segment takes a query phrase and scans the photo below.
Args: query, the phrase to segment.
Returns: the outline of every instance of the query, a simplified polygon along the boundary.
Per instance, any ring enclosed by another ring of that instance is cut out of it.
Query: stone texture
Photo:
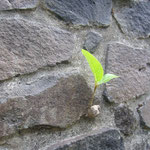
[[[36,8],[37,4],[38,6],[38,1],[40,0],[1,0],[0,3],[0,10],[5,10],[20,9],[29,9]]]
[[[146,143],[143,141],[140,143],[136,143],[133,145],[132,146],[132,150],[150,150],[150,146]]]
[[[146,93],[150,88],[149,86],[150,82],[150,51],[145,49],[136,49],[125,45],[120,43],[113,43],[108,45],[106,63],[106,72],[109,73],[113,73],[120,76],[120,78],[115,79],[106,84],[106,88],[104,94],[107,99],[106,100],[110,102],[113,102],[118,103],[134,99]]]
[[[46,149],[47,150],[125,150],[124,145],[123,139],[120,135],[118,131],[114,129],[109,129],[105,131],[97,130],[95,130],[91,132],[84,135],[79,136],[74,138],[62,141],[53,145]]]
[[[94,53],[95,52],[97,47],[102,39],[102,35],[99,34],[95,32],[91,32],[87,33],[85,41],[83,47],[83,49],[85,49],[91,53]]]
[[[128,141],[127,145],[128,145],[126,149],[129,150],[127,149],[136,150],[149,150],[150,149],[149,144],[148,137],[147,139],[144,135],[143,137],[143,134],[137,134],[139,135],[134,135],[134,137],[130,140]],[[128,147],[129,146],[131,147]]]
[[[45,7],[52,12],[56,14],[60,18],[68,23],[72,23],[78,25],[88,25],[92,23],[92,24],[100,26],[108,26],[110,23],[111,19],[111,15],[112,1],[110,0],[83,0],[85,1],[77,0],[45,0]]]
[[[87,113],[88,106],[89,100],[91,97],[92,93],[90,89],[87,85],[85,80],[82,76],[78,75],[69,75],[71,76],[61,78],[55,81],[53,86],[50,82],[50,86],[45,89],[41,86],[41,92],[31,94],[23,96],[24,95],[13,97],[3,101],[1,99],[0,108],[0,137],[8,135],[14,133],[19,130],[37,126],[50,126],[64,128],[72,124],[76,121],[80,119],[80,117]],[[31,85],[25,90],[29,90],[33,87]],[[44,82],[46,80],[41,78]],[[49,82],[50,79],[46,81]],[[42,81],[37,81],[40,82]]]
[[[115,15],[114,15],[122,30],[122,31],[128,35],[132,35],[133,36],[145,38],[150,36],[150,16],[150,1],[146,0],[147,1],[142,1],[133,3],[128,6],[122,8],[118,11],[115,11]]]
[[[71,33],[54,27],[51,27],[45,24],[41,24],[37,22],[27,21],[26,20],[17,18],[18,19],[0,19],[0,71],[1,77],[0,75],[0,80],[4,80],[20,74],[27,74],[35,71],[43,67],[56,65],[56,63],[60,63],[64,61],[68,61],[69,58],[71,58],[73,49],[74,49],[74,42],[73,37]]]
[[[127,107],[121,104],[122,105],[118,106],[115,110],[114,117],[116,126],[118,127],[123,134],[128,135],[133,134],[133,133],[135,129],[137,124],[136,119],[134,116],[133,112]]]
[[[140,116],[141,120],[141,124],[145,127],[146,127],[150,128],[150,100],[147,100],[144,105],[144,106],[139,109]]]

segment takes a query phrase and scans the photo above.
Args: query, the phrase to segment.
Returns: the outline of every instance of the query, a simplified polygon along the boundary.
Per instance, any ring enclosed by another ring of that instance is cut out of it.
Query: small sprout
[[[85,57],[89,64],[91,70],[94,76],[95,80],[95,84],[94,91],[92,95],[92,97],[89,104],[90,109],[92,107],[95,93],[98,86],[104,83],[106,83],[115,78],[116,78],[120,77],[113,74],[105,74],[104,76],[104,71],[102,66],[100,62],[91,54],[87,51],[83,49],[82,48],[82,53]]]

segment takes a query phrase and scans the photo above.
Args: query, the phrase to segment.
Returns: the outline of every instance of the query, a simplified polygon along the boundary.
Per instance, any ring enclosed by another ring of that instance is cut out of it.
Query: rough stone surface
[[[14,76],[21,74],[27,74],[35,71],[43,67],[47,66],[56,65],[56,63],[60,63],[64,61],[68,61],[69,58],[71,58],[74,47],[73,37],[70,32],[65,31],[57,28],[35,22],[27,21],[22,19],[16,18],[18,19],[0,19],[0,75],[1,73],[0,80],[2,80],[7,79]]]
[[[142,143],[134,143],[134,145],[132,145],[132,150],[150,150],[150,146],[146,143],[144,142],[140,142]]]
[[[47,150],[125,150],[124,145],[123,139],[122,138],[117,130],[113,129],[109,129],[105,131],[97,130],[95,130],[91,132],[84,135],[79,136],[71,139],[65,140],[61,142],[55,144],[46,149]]]
[[[83,48],[87,50],[91,53],[94,53],[95,52],[97,47],[102,39],[102,35],[99,34],[95,32],[89,32],[88,34],[87,32],[86,38],[84,43]]]
[[[146,0],[147,1],[134,2],[136,3],[130,4],[127,8],[127,6],[122,8],[122,9],[114,13],[116,14],[114,15],[122,30],[122,31],[128,35],[132,35],[138,37],[149,37],[150,35],[150,5],[150,1]]]
[[[52,12],[53,12],[62,19],[68,23],[71,23],[79,25],[88,25],[92,23],[95,25],[102,26],[108,26],[110,23],[111,19],[111,15],[112,1],[110,0],[83,0],[85,1],[77,0],[45,0],[45,7],[51,11]]]
[[[125,45],[120,43],[113,43],[108,45],[106,63],[106,72],[109,73],[113,73],[120,76],[120,78],[115,79],[110,82],[106,84],[105,96],[109,102],[114,102],[118,103],[129,100],[134,99],[146,93],[150,88],[149,86],[150,82],[150,51],[145,49],[136,49]]]
[[[146,101],[143,107],[140,108],[139,111],[141,119],[141,124],[145,127],[146,127],[150,128],[150,99]]]
[[[0,150],[42,150],[51,149],[80,150],[150,150],[150,126],[149,117],[150,81],[150,18],[150,0],[0,0]],[[90,52],[95,54],[96,58],[100,60],[105,69],[105,73],[113,73],[120,76],[120,78],[114,79],[109,82],[105,85],[99,87],[95,94],[95,104],[100,106],[100,114],[96,116],[99,112],[96,106],[90,113],[88,105],[92,95],[91,90],[88,85],[93,89],[94,85],[94,79],[89,67],[81,53],[82,48],[86,49]],[[108,103],[103,100],[102,95],[104,89]],[[89,118],[91,113],[96,118]],[[106,130],[100,130],[104,127],[109,128]],[[120,104],[124,104],[122,108]],[[122,43],[116,43],[117,41]]]
[[[36,126],[51,126],[56,127],[65,128],[69,125],[70,125],[81,118],[80,117],[87,113],[88,106],[89,100],[91,97],[92,93],[90,89],[87,85],[84,78],[82,76],[78,75],[70,75],[72,76],[60,78],[54,85],[48,88],[48,87],[44,90],[36,94],[35,93],[24,96],[8,98],[7,100],[3,101],[1,101],[0,106],[0,137],[8,135],[13,133],[19,130]],[[33,87],[31,86],[33,85],[29,86],[27,90],[28,90]],[[47,82],[51,82],[49,81],[47,80]]]
[[[37,4],[38,6],[38,1],[40,0],[1,0],[0,3],[0,10],[5,10],[20,9],[29,9],[36,8]]]
[[[134,116],[133,112],[127,107],[123,105],[118,106],[115,110],[114,117],[116,126],[118,127],[123,134],[128,135],[133,134],[134,131],[136,127],[137,121],[136,123],[136,118]]]

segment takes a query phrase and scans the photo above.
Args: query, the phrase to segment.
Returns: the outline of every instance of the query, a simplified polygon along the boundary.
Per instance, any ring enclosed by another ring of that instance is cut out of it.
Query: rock
[[[95,105],[91,106],[88,110],[88,117],[93,118],[94,118],[98,115],[100,114],[100,105]]]
[[[112,102],[119,103],[134,99],[146,93],[150,88],[149,83],[150,85],[150,51],[145,49],[136,49],[125,45],[120,43],[113,43],[108,45],[106,63],[106,72],[108,73],[112,73],[117,75],[121,77],[118,78],[113,80],[108,83],[106,83],[105,96],[106,98],[107,96],[107,101]]]
[[[99,34],[95,32],[89,32],[86,36],[85,43],[84,41],[83,49],[84,49],[90,52],[90,53],[94,53],[95,52],[97,47],[102,39],[102,35]]]
[[[134,36],[139,38],[140,37],[145,38],[150,36],[150,5],[150,1],[139,1],[141,2],[136,2],[131,4],[128,6],[122,8],[118,11],[115,11],[114,14],[116,15],[114,15],[117,21],[123,32],[127,34],[128,35]]]
[[[148,144],[144,142],[140,142],[142,143],[135,143],[133,146],[132,150],[149,150],[150,148]]]
[[[139,108],[139,112],[140,116],[141,124],[143,127],[150,128],[150,99],[146,101],[145,102],[144,106]]]
[[[123,134],[128,135],[133,134],[133,133],[135,129],[137,124],[136,119],[134,116],[133,112],[128,108],[126,106],[122,105],[118,106],[115,110],[114,117],[116,126],[118,127]]]
[[[133,150],[149,150],[150,148],[148,142],[148,140],[142,136],[134,136],[134,138],[131,138],[133,139],[129,141],[128,145],[131,144],[131,145],[130,149]]]
[[[45,0],[45,7],[51,12],[55,13],[56,15],[57,16],[68,23],[72,23],[76,25],[87,25],[92,24],[100,26],[107,26],[110,24],[111,20],[111,15],[112,1],[110,0],[84,0],[84,2],[80,0],[71,0],[67,1],[61,0]]]
[[[109,129],[104,131],[98,130],[91,131],[91,132],[84,135],[78,136],[67,140],[61,141],[53,145],[46,149],[47,150],[82,150],[125,150],[124,145],[123,139],[120,135],[118,131],[114,129]]]
[[[0,3],[0,10],[5,10],[20,9],[31,9],[36,8],[39,2],[39,0],[1,0]]]
[[[1,98],[0,105],[0,137],[6,136],[15,133],[16,131],[37,126],[45,126],[54,127],[65,128],[80,119],[80,117],[87,113],[89,100],[92,95],[91,89],[87,85],[85,80],[82,76],[78,75],[70,75],[59,79],[54,82],[52,78],[47,78],[47,83],[46,87],[43,87],[46,80],[45,78],[42,78],[37,81],[35,81],[32,83],[38,85],[37,83],[33,83],[38,81],[41,90],[36,93],[29,93],[29,90],[33,87],[32,84],[26,87],[26,93],[15,96],[11,98],[7,98],[6,100]],[[41,81],[39,80],[43,80],[43,84],[40,85]],[[20,92],[22,90],[20,86]],[[49,87],[47,86],[49,82]],[[12,87],[12,91],[13,89],[15,87]]]
[[[0,80],[4,80],[18,75],[24,74],[28,74],[37,70],[43,67],[56,65],[56,63],[60,63],[66,61],[67,61],[71,58],[73,49],[74,49],[74,44],[73,35],[69,32],[59,29],[60,28],[51,27],[45,24],[41,24],[37,22],[27,21],[27,20],[16,18],[18,19],[0,19],[0,71],[1,77],[0,75]]]

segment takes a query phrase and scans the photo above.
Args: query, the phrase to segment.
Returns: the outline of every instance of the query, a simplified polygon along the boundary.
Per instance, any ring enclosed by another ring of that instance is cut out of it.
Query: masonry
[[[126,1],[120,0],[21,0],[1,0],[0,3],[0,150],[150,150],[150,47],[150,0],[128,0]],[[89,67],[84,57],[81,52],[82,47],[91,53],[102,63],[106,73],[113,73],[121,77],[99,87],[96,92],[94,104],[100,105],[100,113],[96,118],[92,119],[87,117],[88,105],[94,86],[94,79]]]

